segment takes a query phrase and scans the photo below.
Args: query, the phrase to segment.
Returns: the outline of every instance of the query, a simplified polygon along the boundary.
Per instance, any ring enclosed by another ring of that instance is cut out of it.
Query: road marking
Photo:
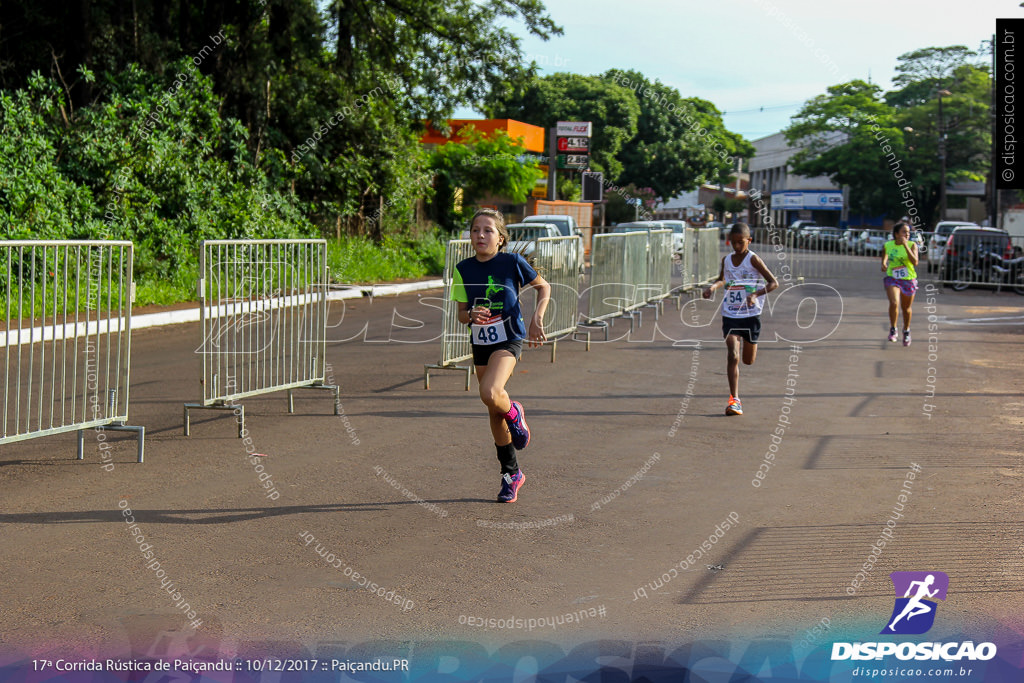
[[[957,320],[951,320],[944,316],[938,316],[938,322],[955,325],[1024,325],[1024,315],[1018,315],[1014,316],[1006,316],[988,317],[968,318]]]

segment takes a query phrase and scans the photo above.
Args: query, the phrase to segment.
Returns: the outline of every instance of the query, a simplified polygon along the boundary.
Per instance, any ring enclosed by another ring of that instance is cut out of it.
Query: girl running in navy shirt
[[[520,254],[501,251],[510,239],[502,214],[489,208],[476,211],[471,223],[470,238],[476,255],[458,263],[453,274],[452,299],[463,304],[459,312],[459,321],[470,326],[473,357],[481,398],[489,410],[490,427],[501,466],[502,481],[498,502],[514,502],[525,479],[518,465],[515,451],[525,448],[531,439],[522,403],[510,399],[505,387],[521,354],[524,337],[532,348],[546,341],[542,321],[550,295],[550,286]],[[537,290],[535,312],[526,330],[519,303],[519,290],[524,287],[533,287]]]

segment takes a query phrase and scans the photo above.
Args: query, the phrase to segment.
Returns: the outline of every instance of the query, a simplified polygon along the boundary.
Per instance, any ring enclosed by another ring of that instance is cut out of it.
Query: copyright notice
[[[996,161],[995,176],[998,189],[1024,189],[1024,173],[1021,168],[1024,162],[1018,148],[1023,140],[1018,141],[1016,136],[1023,133],[1017,128],[1016,89],[1018,82],[1016,78],[1016,47],[1018,42],[1024,41],[1024,20],[1016,18],[998,18],[996,22],[996,33],[993,47],[995,52],[995,117],[996,121],[994,146]]]

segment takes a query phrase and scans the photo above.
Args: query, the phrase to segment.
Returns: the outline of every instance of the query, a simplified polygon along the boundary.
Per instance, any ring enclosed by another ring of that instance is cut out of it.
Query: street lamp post
[[[938,153],[940,164],[940,180],[939,221],[945,220],[946,216],[946,135],[944,123],[942,97],[953,94],[949,91],[941,88],[938,92]]]

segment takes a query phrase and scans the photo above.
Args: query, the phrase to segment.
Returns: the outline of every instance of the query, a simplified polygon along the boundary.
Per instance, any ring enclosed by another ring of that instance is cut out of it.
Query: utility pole
[[[953,93],[947,90],[941,89],[938,92],[938,117],[939,127],[938,154],[940,162],[940,197],[939,218],[940,222],[946,219],[946,134],[944,123],[942,99],[944,95],[949,96]]]
[[[557,188],[556,184],[557,172],[557,158],[558,154],[557,145],[557,126],[552,126],[549,130],[549,139],[548,141],[549,151],[547,198],[551,201],[555,201]]]

